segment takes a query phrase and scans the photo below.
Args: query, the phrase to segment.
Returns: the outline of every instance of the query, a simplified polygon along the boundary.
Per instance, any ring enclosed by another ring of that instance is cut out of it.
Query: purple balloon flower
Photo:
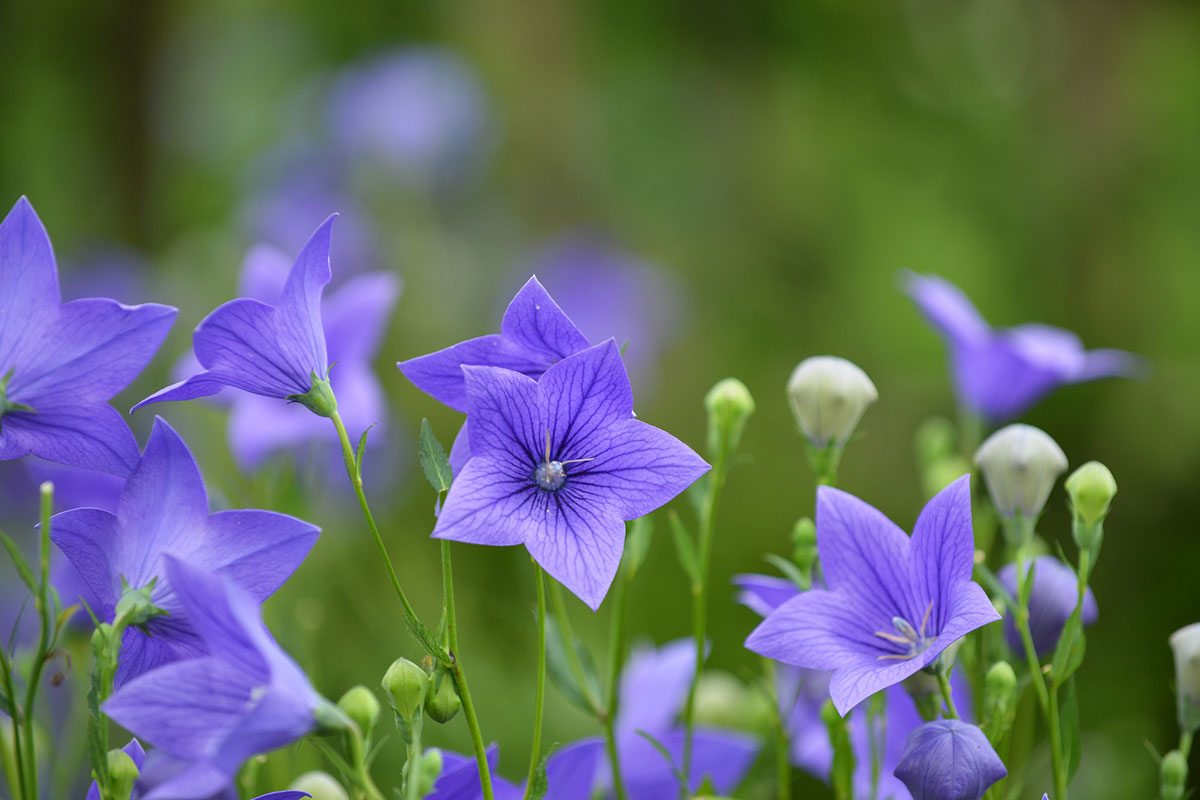
[[[110,299],[92,298],[61,303],[55,260],[48,235],[29,202],[23,196],[0,225],[0,461],[35,454],[45,459],[124,476],[137,462],[137,443],[122,416],[105,402],[124,388],[141,372],[161,343],[178,312],[172,307],[154,304],[127,306]]]
[[[497,546],[525,545],[532,557],[550,574],[593,609],[598,608],[615,576],[625,541],[625,522],[650,513],[679,494],[710,468],[695,452],[666,432],[633,418],[631,388],[615,342],[611,339],[551,366],[537,381],[513,371],[495,367],[465,366],[471,457],[452,484],[432,535],[437,538]]]
[[[634,652],[623,670],[619,690],[615,735],[622,775],[629,800],[656,800],[677,795],[679,790],[675,767],[681,763],[686,732],[675,722],[685,702],[695,663],[695,645],[692,639],[681,639],[659,648]],[[727,794],[737,786],[751,766],[760,746],[755,738],[742,733],[700,727],[694,732],[689,787],[694,792],[707,778],[719,794]],[[601,738],[588,738],[572,745],[555,754],[564,759],[563,771],[572,770],[571,786],[578,791],[570,797],[590,797],[592,788],[603,788],[605,797],[612,796],[612,779]],[[669,752],[670,761],[638,731],[650,735]]]
[[[260,603],[276,590],[303,560],[318,536],[318,528],[293,517],[264,510],[229,510],[210,514],[207,495],[199,469],[183,441],[165,421],[157,417],[145,451],[125,486],[115,514],[95,508],[81,508],[54,515],[50,536],[79,572],[101,605],[94,610],[98,617],[111,621],[121,594],[122,578],[133,588],[142,588],[157,578],[151,600],[171,615],[149,620],[144,631],[132,627],[125,632],[116,679],[117,686],[164,663],[206,654],[205,642],[168,575],[167,558],[178,557],[232,579]]]
[[[908,788],[915,800],[979,800],[990,786],[1007,775],[1007,770],[979,727],[953,719],[943,719],[926,723],[910,734],[905,751],[894,773]]]
[[[1054,650],[1067,620],[1074,611],[1078,598],[1078,581],[1074,571],[1053,556],[1045,555],[1032,560],[1035,566],[1033,584],[1029,600],[1029,624],[1035,650],[1039,658]],[[1098,607],[1092,590],[1087,588],[1080,617],[1084,626],[1092,625],[1098,618]],[[1017,593],[1017,569],[1015,564],[1007,564],[996,575],[1008,592],[1015,597]],[[1024,647],[1011,615],[1005,619],[1005,636],[1014,653],[1024,654]],[[1031,565],[1026,564],[1027,572]]]
[[[1144,370],[1142,359],[1124,351],[1110,349],[1086,351],[1077,335],[1062,329],[1042,324],[1028,324],[1006,329],[992,329],[961,290],[938,276],[908,273],[904,288],[931,324],[941,333],[948,343],[956,392],[962,405],[993,422],[1001,422],[1018,416],[1060,386],[1108,377],[1133,377]]]
[[[839,713],[844,716],[863,699],[906,678],[934,662],[945,647],[975,629],[1000,618],[982,588],[971,579],[973,559],[969,476],[962,476],[932,499],[921,512],[911,539],[878,510],[847,493],[826,486],[817,489],[817,527],[818,549],[827,589],[812,589],[790,600],[769,615],[747,639],[746,646],[754,652],[800,667],[833,671],[829,692]]]
[[[318,695],[296,663],[279,647],[261,621],[257,600],[228,578],[169,556],[165,557],[167,580],[208,656],[171,663],[140,676],[121,687],[101,708],[108,716],[170,758],[185,762],[187,767],[144,794],[142,800],[201,800],[225,790],[244,761],[252,756],[287,745],[314,730],[316,710],[328,703]]]
[[[330,382],[338,399],[338,411],[349,430],[365,430],[373,425],[376,440],[384,431],[388,411],[383,389],[372,365],[400,290],[400,279],[389,272],[371,272],[355,275],[323,298],[321,313],[329,361],[335,365],[330,372]],[[275,398],[238,392],[230,400],[229,445],[241,468],[254,469],[273,453],[315,442],[338,443],[335,427],[298,404],[281,407]],[[267,303],[279,301],[291,267],[285,254],[270,246],[260,245],[250,250],[244,263],[239,290],[241,296]]]
[[[136,405],[134,409],[156,402],[184,400],[213,395],[228,386],[266,397],[290,400],[310,393],[317,379],[325,380],[329,372],[325,335],[321,321],[321,300],[324,287],[331,278],[329,251],[334,214],[313,233],[290,271],[278,303],[273,306],[252,298],[239,298],[225,303],[209,314],[195,329],[193,347],[197,359],[205,371],[160,390]]]

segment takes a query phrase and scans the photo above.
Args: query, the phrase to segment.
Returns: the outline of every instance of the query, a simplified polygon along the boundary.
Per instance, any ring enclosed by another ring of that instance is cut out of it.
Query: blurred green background
[[[711,667],[749,675],[758,661],[740,645],[756,618],[733,602],[732,573],[769,570],[763,552],[787,553],[790,525],[812,509],[812,480],[783,395],[787,374],[802,357],[832,352],[862,365],[881,393],[842,465],[841,484],[909,528],[922,504],[911,434],[926,416],[954,413],[942,344],[896,287],[901,268],[938,273],[962,286],[994,324],[1042,321],[1076,330],[1088,345],[1120,347],[1149,356],[1154,370],[1147,382],[1107,381],[1060,390],[1025,418],[1056,437],[1073,465],[1100,458],[1121,484],[1093,585],[1101,609],[1079,682],[1086,745],[1076,794],[1103,799],[1150,796],[1158,778],[1143,741],[1165,750],[1176,739],[1168,633],[1199,618],[1200,313],[1200,6],[1193,2],[935,0],[729,4],[618,0],[593,4],[532,0],[438,3],[0,1],[0,203],[28,194],[53,237],[67,288],[113,247],[137,270],[131,302],[155,300],[180,306],[180,321],[149,371],[116,405],[124,408],[164,382],[202,315],[233,295],[243,252],[260,235],[248,209],[270,181],[320,152],[330,136],[326,97],[347,65],[399,47],[437,45],[456,55],[480,84],[482,125],[450,176],[394,176],[335,163],[336,181],[376,240],[366,267],[397,271],[406,283],[377,364],[393,410],[385,450],[367,463],[390,549],[419,612],[432,620],[440,606],[431,494],[416,468],[414,432],[425,415],[448,445],[460,419],[406,383],[392,363],[497,329],[499,315],[546,241],[584,226],[660,270],[666,285],[641,312],[670,322],[634,383],[639,415],[699,448],[704,444],[703,392],[725,375],[741,377],[759,400],[742,448],[753,458],[729,477],[714,556]],[[157,408],[187,437],[221,502],[293,510],[325,529],[311,557],[266,608],[273,629],[327,696],[377,680],[396,655],[417,656],[343,482],[313,492],[282,462],[240,478],[226,449],[222,411],[197,405]],[[503,774],[519,779],[528,753],[534,684],[533,574],[523,549],[455,548],[463,649],[486,738],[500,742]],[[631,599],[633,632],[659,644],[689,633],[689,594],[663,519]],[[546,738],[554,743],[596,731],[551,689]],[[307,745],[271,757],[263,774],[280,781],[319,758]],[[1061,489],[1053,496],[1040,531],[1074,553]],[[601,652],[608,618],[573,602],[577,626]],[[437,744],[466,749],[465,726],[458,720],[429,734]],[[306,233],[337,207],[317,202],[292,222]],[[379,770],[399,769],[402,747],[391,742]],[[154,411],[130,418],[143,442]]]

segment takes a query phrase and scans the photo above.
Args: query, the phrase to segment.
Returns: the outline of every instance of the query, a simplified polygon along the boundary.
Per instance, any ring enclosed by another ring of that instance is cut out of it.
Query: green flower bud
[[[1192,733],[1200,729],[1200,623],[1194,623],[1178,630],[1170,636],[1169,643],[1174,653],[1176,686],[1178,706],[1178,719],[1181,730]]]
[[[421,757],[417,795],[423,798],[432,792],[434,784],[443,771],[443,759],[441,751],[434,747],[425,751]]]
[[[306,792],[310,795],[312,800],[349,800],[349,795],[343,786],[335,779],[327,773],[322,771],[312,771],[303,774],[296,778],[289,787],[290,790]]]
[[[443,724],[453,719],[461,708],[462,703],[457,691],[452,674],[444,668],[438,668],[431,678],[431,689],[425,700],[425,711],[435,721]]]
[[[1074,512],[1086,525],[1093,526],[1107,515],[1111,502],[1117,491],[1117,485],[1112,474],[1106,466],[1097,461],[1090,461],[1074,471],[1066,480],[1064,485],[1069,495]]]
[[[956,428],[951,421],[943,417],[933,417],[921,422],[914,435],[914,448],[918,462],[922,467],[927,467],[937,461],[956,454]]]
[[[1176,749],[1171,751],[1164,756],[1160,765],[1160,794],[1161,800],[1181,800],[1185,796],[1188,771],[1187,759],[1182,752]]]
[[[405,658],[399,658],[389,667],[381,684],[391,699],[393,710],[404,720],[410,722],[420,714],[430,683],[429,676],[421,667]]]
[[[1029,522],[1030,534],[1033,521],[1039,516],[1058,476],[1068,468],[1065,454],[1049,435],[1037,428],[1022,424],[1013,424],[1000,429],[987,438],[975,454],[975,462],[982,471],[995,507],[1004,520],[1022,519]]]
[[[113,749],[107,752],[107,768],[112,796],[118,800],[128,800],[139,775],[139,769],[130,756],[121,749]]]
[[[320,378],[315,372],[311,372],[312,387],[307,393],[290,395],[286,398],[290,401],[302,404],[319,416],[330,418],[337,412],[337,402],[330,383],[327,379]]]
[[[847,360],[831,356],[819,356],[806,359],[797,366],[789,378],[787,389],[792,410],[798,425],[813,447],[844,446],[856,427],[866,409],[878,399],[876,387],[862,369]]]
[[[718,671],[705,671],[697,684],[695,702],[695,716],[699,723],[717,728],[736,729],[752,732],[767,731],[774,712],[764,694],[752,689],[732,675]]]
[[[818,560],[817,540],[815,524],[811,518],[803,517],[797,521],[792,531],[791,538],[793,547],[792,559],[811,583],[812,572]]]
[[[726,378],[715,384],[705,396],[704,403],[708,416],[708,444],[710,451],[715,454],[724,447],[726,452],[732,452],[739,445],[746,422],[756,409],[755,402],[747,387],[737,378]]]
[[[1015,716],[1018,680],[1013,668],[1008,662],[1002,661],[993,665],[986,674],[984,686],[984,722],[982,727],[990,740],[995,741],[1010,727]]]
[[[372,731],[378,719],[380,712],[380,705],[374,694],[364,686],[360,685],[352,688],[345,693],[338,702],[338,706],[351,719],[356,723],[362,733],[366,735]]]

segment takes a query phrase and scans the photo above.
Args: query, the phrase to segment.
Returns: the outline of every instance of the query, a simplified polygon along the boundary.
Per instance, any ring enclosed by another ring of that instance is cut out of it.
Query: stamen
[[[916,653],[911,653],[907,654],[898,654],[882,655],[877,657],[877,660],[910,660],[916,656]]]
[[[580,463],[595,460],[595,456],[590,458],[585,458],[568,460],[557,462],[561,464]]]
[[[904,619],[900,617],[893,617],[892,621],[895,628],[904,636],[908,643],[915,643],[919,638],[917,633],[910,624]]]
[[[933,600],[931,600],[928,605],[921,624],[920,631],[920,638],[925,638],[926,625],[929,619],[933,604]]]
[[[873,634],[884,639],[898,644],[907,646],[912,644],[911,640],[897,635],[883,632],[878,632],[878,631]]]

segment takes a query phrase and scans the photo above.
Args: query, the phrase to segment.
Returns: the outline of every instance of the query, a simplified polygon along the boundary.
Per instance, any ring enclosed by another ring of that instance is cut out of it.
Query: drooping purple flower
[[[137,443],[121,415],[106,402],[125,387],[141,372],[161,343],[178,312],[172,307],[154,304],[127,306],[110,299],[92,298],[61,303],[55,260],[49,237],[29,202],[22,196],[0,225],[0,461],[32,454],[49,460],[126,476],[137,460]]]
[[[952,374],[958,399],[965,407],[995,423],[1017,417],[1060,386],[1108,377],[1133,377],[1145,370],[1142,359],[1124,351],[1109,349],[1086,351],[1077,335],[1062,329],[1042,324],[1027,324],[1005,329],[992,329],[959,288],[937,276],[909,273],[906,277],[905,289],[927,319],[946,339],[950,352]]]
[[[335,215],[330,217],[313,233],[291,269],[277,304],[272,305],[250,298],[239,298],[225,303],[209,314],[196,328],[193,339],[194,352],[204,371],[158,391],[136,405],[135,409],[152,403],[183,400],[213,395],[228,386],[270,398],[290,400],[313,391],[315,379],[326,380],[329,371],[325,333],[321,321],[321,300],[324,287],[331,278],[330,258],[331,230]]]
[[[676,721],[684,705],[695,662],[695,642],[690,639],[681,639],[658,648],[635,651],[622,672],[614,731],[623,780],[629,800],[656,800],[677,795],[679,790],[675,768],[681,766],[686,732]],[[749,769],[760,747],[758,740],[744,733],[701,727],[694,731],[689,785],[694,792],[708,779],[720,795],[731,793]],[[574,797],[590,797],[592,789],[601,789],[604,797],[612,797],[612,780],[602,738],[588,738],[563,749],[558,755],[570,759],[574,774],[571,785],[578,790]],[[651,736],[669,752],[670,761],[643,734]]]
[[[332,137],[346,155],[374,169],[384,169],[399,177],[422,184],[454,182],[470,175],[485,156],[491,135],[490,121],[482,87],[468,65],[450,51],[432,47],[413,47],[385,53],[346,68],[336,81],[331,92],[330,113]]]
[[[143,674],[123,686],[101,708],[108,716],[170,758],[186,763],[186,768],[142,794],[142,800],[202,800],[227,789],[241,764],[252,756],[287,745],[314,730],[317,710],[328,703],[314,691],[298,665],[279,647],[261,621],[257,600],[230,579],[169,556],[165,558],[167,577],[180,606],[189,619],[206,656],[175,662]]]
[[[982,731],[976,726],[953,719],[944,719],[926,723],[911,733],[895,774],[908,788],[915,800],[979,800],[990,786],[1007,775],[1007,770]]]
[[[1074,611],[1078,598],[1078,580],[1073,570],[1053,556],[1045,555],[1033,559],[1034,570],[1033,585],[1029,600],[1029,624],[1036,653],[1041,658],[1054,650],[1067,620]],[[1084,626],[1092,625],[1098,618],[1098,607],[1092,590],[1087,588],[1080,617]],[[1008,564],[997,572],[997,577],[1012,596],[1017,596],[1017,569],[1015,564]],[[1005,635],[1010,647],[1016,654],[1024,654],[1024,646],[1010,614],[1005,621]],[[1031,565],[1026,564],[1027,572]]]
[[[349,430],[362,431],[373,425],[373,440],[386,432],[387,405],[381,383],[371,367],[400,291],[400,278],[388,272],[367,272],[354,276],[323,298],[321,314],[328,358],[333,365],[329,379],[338,401],[338,411]],[[292,450],[313,442],[337,443],[337,435],[333,426],[297,403],[281,407],[276,398],[235,392],[230,399],[229,445],[237,461],[244,469],[256,469],[269,455],[284,450]],[[239,295],[266,303],[279,302],[291,265],[282,251],[261,244],[250,250],[243,265]]]
[[[437,538],[497,546],[523,545],[544,569],[594,610],[600,605],[616,573],[624,546],[625,522],[649,513],[678,495],[710,468],[689,448],[666,432],[633,418],[631,387],[614,340],[609,340],[549,367],[537,382],[508,368],[465,366],[471,457],[453,483],[432,535]]]
[[[622,347],[622,356],[629,371],[635,378],[646,377],[664,349],[672,345],[680,329],[682,288],[671,274],[654,265],[622,251],[604,238],[592,232],[577,232],[551,241],[532,258],[532,270],[553,287],[561,305],[572,310],[572,319],[591,341],[600,341],[613,336]]]
[[[746,646],[755,652],[783,662],[811,669],[833,670],[829,693],[842,716],[864,699],[932,664],[946,647],[974,629],[1000,618],[982,588],[971,579],[973,558],[969,477],[964,475],[929,501],[918,519],[911,539],[879,511],[849,494],[829,487],[819,487],[817,501],[818,550],[827,589],[813,589],[794,597],[769,615],[747,639]]]
[[[210,514],[207,495],[198,467],[183,441],[165,421],[157,417],[145,450],[125,486],[115,514],[92,508],[73,509],[53,516],[50,537],[75,566],[101,605],[93,611],[101,618],[112,622],[123,579],[134,589],[143,587],[157,579],[150,599],[171,615],[149,620],[144,631],[132,627],[125,632],[116,680],[117,686],[162,664],[207,653],[203,639],[167,572],[168,558],[175,557],[230,578],[259,603],[276,590],[303,560],[318,536],[318,528],[293,517],[264,510],[228,510]]]

